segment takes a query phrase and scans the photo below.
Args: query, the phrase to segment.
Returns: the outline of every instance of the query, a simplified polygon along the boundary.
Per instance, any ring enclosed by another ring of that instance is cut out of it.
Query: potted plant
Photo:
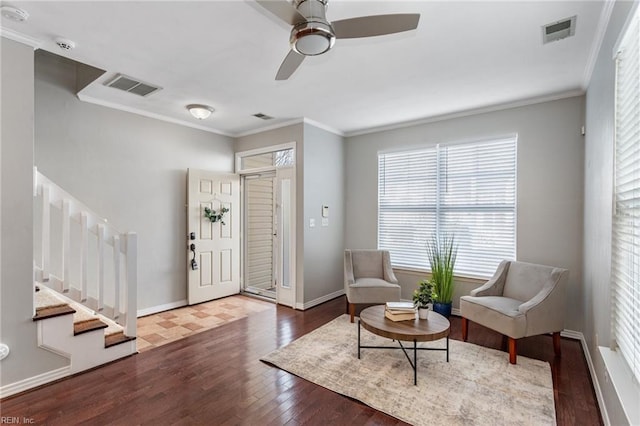
[[[457,254],[457,246],[453,235],[449,235],[441,236],[434,234],[427,243],[427,251],[431,272],[431,281],[434,287],[433,310],[448,318],[451,314],[451,310],[454,286],[453,277],[454,270]]]
[[[420,319],[428,319],[428,311],[432,308],[433,300],[433,290],[434,286],[432,282],[428,280],[421,280],[418,284],[418,288],[414,292],[413,296],[413,300],[414,304],[418,310],[418,314]]]

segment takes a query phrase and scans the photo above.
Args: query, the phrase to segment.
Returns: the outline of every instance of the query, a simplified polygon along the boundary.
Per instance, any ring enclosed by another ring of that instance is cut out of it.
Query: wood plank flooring
[[[353,400],[344,397],[259,361],[260,356],[288,343],[344,313],[345,301],[342,297],[303,312],[281,307],[269,309],[205,332],[199,333],[91,371],[0,401],[2,416],[27,418],[37,425],[135,425],[303,425],[395,425],[404,423]],[[554,358],[551,336],[540,336],[519,341],[519,354],[548,361],[552,366],[558,425],[602,425],[584,356],[578,341],[562,339],[562,358]],[[469,324],[469,342],[500,349],[503,343],[500,335],[475,324]],[[452,316],[452,338],[461,339],[460,319]]]

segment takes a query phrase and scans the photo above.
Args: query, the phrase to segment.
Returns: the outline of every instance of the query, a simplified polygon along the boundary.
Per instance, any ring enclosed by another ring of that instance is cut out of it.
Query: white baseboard
[[[189,305],[188,304],[188,301],[186,299],[178,301],[151,307],[138,310],[137,313],[137,317],[141,317],[173,309]]]
[[[570,330],[565,330],[561,332],[561,336],[578,340],[580,341],[589,370],[601,415],[605,426],[611,426],[611,424],[606,407],[601,389],[587,343],[582,332]]]
[[[13,383],[0,387],[0,398],[4,398],[51,382],[68,376],[71,374],[71,366],[65,366],[48,372]]]
[[[320,304],[338,297],[344,295],[345,293],[344,289],[342,289],[326,295],[308,302],[302,303],[296,303],[296,309],[301,310],[305,310]]]

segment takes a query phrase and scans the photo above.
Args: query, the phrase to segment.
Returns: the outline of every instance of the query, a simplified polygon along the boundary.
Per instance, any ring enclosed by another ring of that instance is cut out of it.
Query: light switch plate
[[[327,218],[322,218],[322,219],[321,223],[323,227],[327,227],[329,224],[329,219]]]
[[[309,220],[309,227],[312,228],[316,226],[315,220],[316,219],[312,218],[310,219]]]

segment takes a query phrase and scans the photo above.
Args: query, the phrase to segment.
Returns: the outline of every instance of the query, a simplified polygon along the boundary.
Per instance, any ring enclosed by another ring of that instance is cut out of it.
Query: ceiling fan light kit
[[[195,119],[202,120],[206,119],[213,113],[214,109],[211,107],[206,105],[200,104],[191,104],[186,107]]]
[[[276,75],[276,80],[286,80],[293,74],[303,61],[306,56],[314,56],[323,54],[330,50],[334,45],[336,38],[359,38],[383,35],[409,31],[417,28],[420,14],[395,14],[366,16],[347,19],[331,22],[326,19],[327,0],[295,0],[294,6],[286,0],[255,0],[263,7],[285,22],[293,26],[290,36],[290,51],[282,63]]]

